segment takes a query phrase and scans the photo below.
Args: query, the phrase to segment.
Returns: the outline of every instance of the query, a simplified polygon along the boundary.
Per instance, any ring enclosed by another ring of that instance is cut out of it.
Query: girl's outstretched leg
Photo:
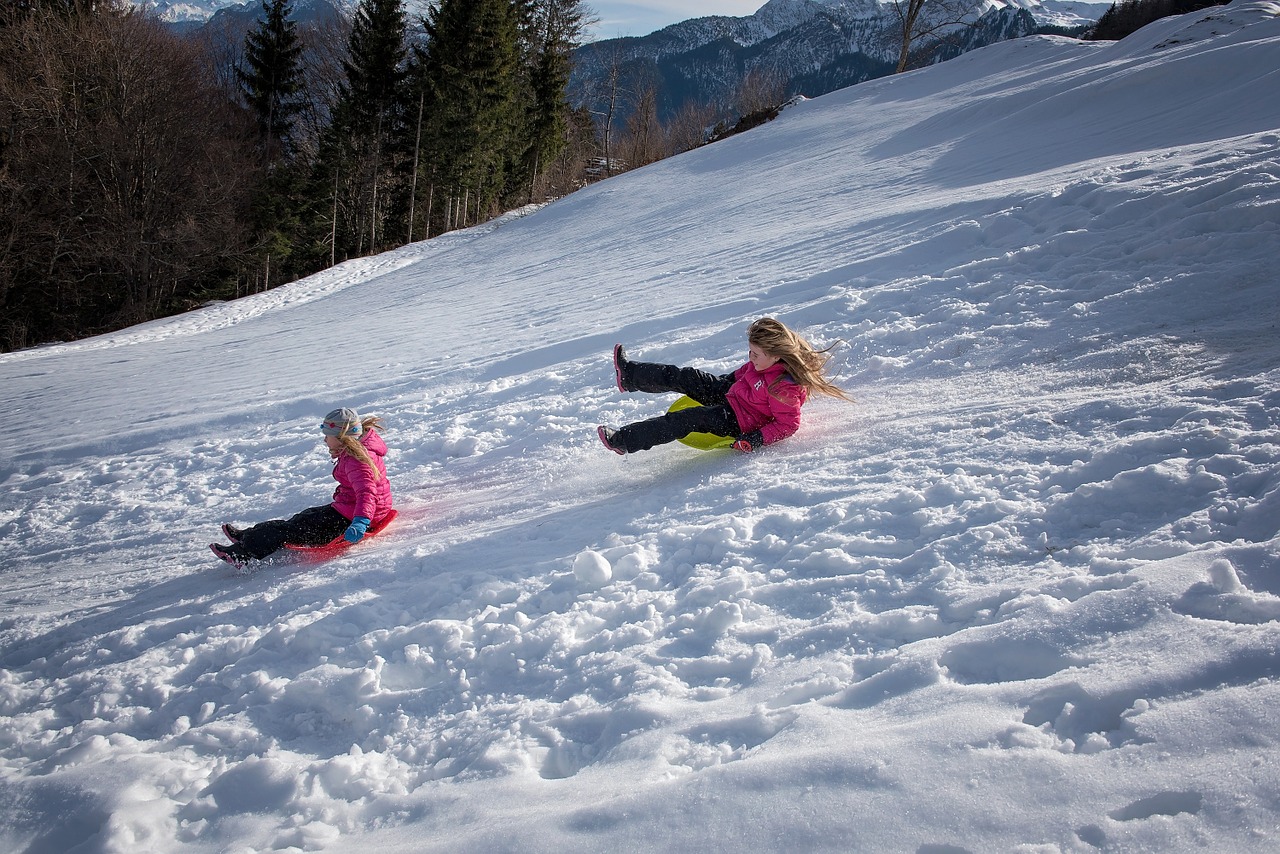
[[[600,438],[606,446],[618,453],[631,453],[649,449],[657,445],[675,441],[695,432],[704,432],[725,436],[735,436],[741,431],[736,416],[728,405],[692,407],[627,425],[616,430],[606,427],[599,428]]]
[[[697,369],[664,364],[632,361],[627,356],[621,344],[614,347],[615,372],[618,388],[623,391],[637,391],[651,393],[676,392],[687,395],[706,407],[725,403],[728,390],[733,382],[733,375],[718,376]]]

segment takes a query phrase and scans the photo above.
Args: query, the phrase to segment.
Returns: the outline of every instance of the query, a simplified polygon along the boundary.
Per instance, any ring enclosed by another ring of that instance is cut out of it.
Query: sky
[[[594,11],[599,23],[591,30],[596,40],[626,36],[644,36],[670,25],[695,17],[718,15],[737,17],[749,16],[764,4],[767,0],[707,0],[699,3],[693,12],[688,2],[656,2],[625,3],[593,1],[588,4]]]
[[[276,290],[95,338],[0,355],[0,380],[10,427],[0,441],[0,852],[842,851],[908,852],[1280,851],[1280,292],[1274,270],[1280,223],[1280,4],[1238,2],[1157,23],[1116,44],[1033,36],[793,105],[770,124],[474,228],[341,265]],[[621,341],[634,357],[728,372],[746,360],[745,329],[758,316],[776,316],[832,353],[828,372],[855,400],[811,399],[795,436],[750,455],[669,445],[621,458],[599,444],[595,428],[660,414],[674,396],[619,393],[609,353]],[[252,523],[327,502],[334,484],[318,421],[338,405],[383,417],[399,518],[379,535],[324,561],[291,551],[239,573],[209,553],[223,522]]]

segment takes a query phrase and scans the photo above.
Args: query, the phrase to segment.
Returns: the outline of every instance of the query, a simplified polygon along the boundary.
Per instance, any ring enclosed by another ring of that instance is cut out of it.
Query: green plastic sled
[[[681,443],[699,450],[711,450],[731,447],[735,438],[708,433],[693,432],[680,439]],[[702,405],[690,397],[686,395],[680,397],[669,407],[668,412],[673,412]]]

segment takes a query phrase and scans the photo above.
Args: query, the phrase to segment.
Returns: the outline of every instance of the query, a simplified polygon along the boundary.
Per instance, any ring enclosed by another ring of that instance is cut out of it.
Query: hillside
[[[1280,242],[1280,3],[1238,2],[1157,23],[1116,44],[1037,36],[978,49],[943,65],[806,100],[763,127],[600,183],[547,206],[334,269],[263,294],[85,341],[0,355],[8,427],[0,439],[0,850],[20,852],[847,851],[1279,851],[1280,347],[1275,249]],[[748,322],[774,315],[833,349],[832,375],[857,401],[812,400],[796,436],[749,456],[668,446],[621,458],[600,447],[593,430],[662,411],[669,398],[616,391],[608,353],[619,340],[637,357],[729,370],[745,360]],[[223,521],[253,522],[326,501],[332,487],[318,419],[338,404],[384,416],[400,519],[392,529],[324,564],[281,559],[239,576],[207,551]]]

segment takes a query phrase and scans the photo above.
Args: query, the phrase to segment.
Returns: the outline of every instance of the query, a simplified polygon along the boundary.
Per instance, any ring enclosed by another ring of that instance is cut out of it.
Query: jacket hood
[[[381,457],[385,457],[389,449],[379,433],[373,430],[365,430],[360,439],[361,444],[372,454]]]

